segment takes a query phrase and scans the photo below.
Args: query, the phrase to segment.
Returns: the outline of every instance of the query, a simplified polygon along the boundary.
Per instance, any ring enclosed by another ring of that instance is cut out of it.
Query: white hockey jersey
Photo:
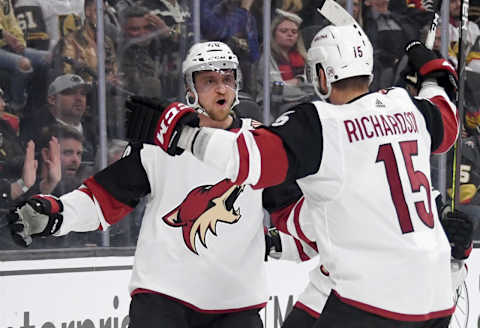
[[[64,206],[64,223],[57,234],[61,235],[73,231],[85,231],[95,229],[100,225],[105,228],[119,220],[131,210],[141,196],[146,195],[147,202],[136,249],[134,266],[130,286],[130,293],[150,292],[163,294],[173,298],[196,310],[217,313],[264,307],[268,298],[264,259],[265,247],[261,190],[253,190],[248,186],[237,186],[226,179],[215,169],[199,161],[190,153],[186,152],[174,159],[155,146],[132,144],[124,157],[86,181],[84,186],[69,194],[60,197]]]
[[[340,107],[320,102],[301,105],[283,115],[267,129],[260,129],[234,136],[225,131],[202,130],[197,139],[199,143],[194,145],[194,155],[222,169],[227,177],[238,183],[263,187],[296,179],[305,197],[304,206],[309,206],[308,211],[299,211],[300,216],[307,216],[314,224],[315,237],[321,260],[334,283],[333,289],[341,301],[387,318],[406,321],[421,321],[449,315],[454,310],[450,268],[450,247],[439,221],[436,206],[431,194],[430,169],[430,152],[444,152],[454,143],[458,132],[455,107],[440,87],[432,85],[422,88],[422,94],[432,100],[436,106],[426,100],[412,100],[404,89],[396,88],[364,95]],[[212,160],[214,151],[218,156]]]

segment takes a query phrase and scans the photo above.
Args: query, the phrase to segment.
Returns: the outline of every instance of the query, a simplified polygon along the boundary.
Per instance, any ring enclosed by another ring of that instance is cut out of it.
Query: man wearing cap
[[[95,122],[91,122],[86,115],[87,103],[87,95],[89,91],[89,84],[84,81],[80,76],[72,74],[59,75],[49,86],[46,108],[42,108],[35,112],[31,117],[25,118],[26,123],[22,125],[21,134],[22,140],[38,140],[44,128],[56,124],[72,128],[81,134],[84,139],[84,159],[90,161],[94,160],[98,136]]]

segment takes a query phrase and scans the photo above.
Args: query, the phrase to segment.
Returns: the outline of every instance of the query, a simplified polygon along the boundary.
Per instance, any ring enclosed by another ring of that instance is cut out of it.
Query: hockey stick
[[[321,0],[317,11],[330,21],[333,25],[340,26],[356,24],[358,25],[358,22],[339,4],[333,0]]]
[[[465,99],[464,100],[465,86],[465,76],[464,72],[466,63],[466,48],[467,46],[466,35],[468,27],[468,16],[469,0],[461,0],[461,22],[460,26],[458,59],[457,74],[459,80],[457,98],[457,108],[459,120],[459,129],[460,133],[455,144],[454,149],[453,171],[452,188],[452,210],[460,203],[459,195],[460,179],[460,171],[462,150],[461,137],[461,132],[463,128],[464,105]]]
[[[442,4],[442,0],[438,0],[434,5],[433,11],[434,13],[434,17],[430,26],[425,42],[425,46],[429,49],[433,49],[434,41],[435,41],[436,31],[440,19],[440,15],[439,13],[441,9]]]

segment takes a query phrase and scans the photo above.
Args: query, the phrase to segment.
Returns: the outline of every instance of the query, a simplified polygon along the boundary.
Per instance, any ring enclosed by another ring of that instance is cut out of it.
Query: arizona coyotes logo
[[[240,209],[234,209],[234,203],[245,187],[234,185],[230,180],[226,179],[214,185],[206,185],[198,187],[192,190],[181,204],[162,218],[164,222],[173,227],[181,227],[186,246],[194,253],[198,254],[195,243],[195,239],[197,235],[206,249],[206,235],[209,229],[216,237],[216,224],[218,221],[231,224],[235,223],[241,218]]]

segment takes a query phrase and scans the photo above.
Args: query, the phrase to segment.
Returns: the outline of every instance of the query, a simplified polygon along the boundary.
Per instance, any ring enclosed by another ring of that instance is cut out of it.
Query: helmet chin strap
[[[328,98],[330,97],[332,89],[331,84],[329,80],[325,78],[327,90],[327,92],[326,94],[322,93],[322,92],[319,87],[320,81],[319,75],[315,73],[317,75],[313,84],[314,86],[314,90],[317,95],[322,101],[327,102],[328,102]]]

